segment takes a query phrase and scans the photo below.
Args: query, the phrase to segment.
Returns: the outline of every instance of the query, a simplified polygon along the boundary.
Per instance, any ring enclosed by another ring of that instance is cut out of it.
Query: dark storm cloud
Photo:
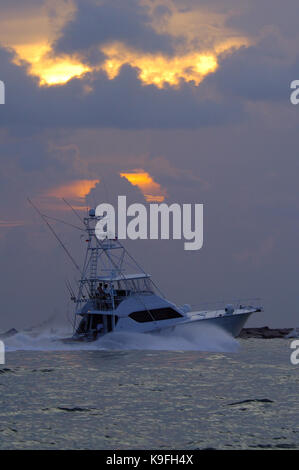
[[[140,4],[139,0],[129,0],[125,2],[122,0],[105,0],[99,4],[92,0],[77,0],[76,4],[78,8],[75,19],[66,25],[61,36],[53,47],[57,52],[70,53],[74,52],[85,51],[84,56],[92,60],[99,60],[99,55],[98,46],[105,43],[113,41],[120,41],[130,46],[151,52],[158,51],[169,53],[173,52],[171,38],[166,35],[156,33],[149,24],[149,19],[146,8]],[[165,10],[159,13],[166,14]]]
[[[183,83],[179,89],[170,87],[159,89],[152,85],[143,86],[137,76],[137,71],[129,66],[124,66],[114,80],[109,80],[104,72],[97,72],[80,79],[74,79],[62,86],[39,87],[36,79],[28,76],[25,69],[11,63],[12,57],[8,52],[0,49],[1,79],[6,83],[6,105],[0,108],[0,127],[14,127],[24,133],[30,127],[69,128],[73,127],[78,128],[111,127],[123,129],[166,129],[177,128],[192,129],[208,126],[227,124],[246,119],[246,115],[242,104],[244,100],[257,101],[288,101],[290,93],[290,82],[299,77],[299,61],[286,65],[276,37],[270,35],[255,46],[242,49],[220,61],[220,66],[216,73],[209,76],[197,87],[191,84]],[[92,91],[85,94],[83,85],[91,85]],[[210,97],[214,87],[217,100]],[[209,98],[205,98],[206,90],[209,90]]]
[[[235,99],[242,98],[252,101],[281,101],[288,102],[290,94],[290,85],[291,81],[299,77],[299,58],[295,59],[292,63],[288,63],[280,48],[279,41],[277,37],[271,34],[264,39],[257,45],[246,48],[242,48],[220,62],[220,66],[216,74],[207,78],[209,83],[213,83],[222,94],[229,95]]]
[[[27,75],[25,66],[21,67],[12,64],[12,55],[0,48],[1,79],[6,83],[6,104],[0,111],[0,123],[2,127],[12,126],[16,131],[26,133],[30,128],[113,127],[123,129],[167,129],[176,128],[193,129],[201,127],[233,123],[247,119],[243,106],[244,100],[259,101],[289,100],[289,83],[298,77],[299,61],[285,61],[285,54],[280,35],[275,31],[271,31],[252,47],[244,47],[223,59],[220,56],[220,66],[216,72],[210,75],[197,87],[192,84],[183,82],[179,88],[168,87],[159,89],[153,85],[144,86],[137,77],[138,71],[128,66],[123,66],[118,76],[110,81],[104,72],[94,72],[79,79],[74,79],[62,86],[38,87],[38,79]],[[146,12],[136,0],[128,2],[104,2],[98,7],[91,1],[78,3],[79,12],[74,21],[68,24],[56,47],[66,47],[67,43],[75,49],[88,47],[112,37],[131,42],[136,44],[137,36],[141,35],[137,45],[154,49],[156,44],[163,49],[169,43],[145,25],[147,20]],[[96,26],[100,16],[105,24],[103,28]],[[92,86],[92,91],[88,93],[84,92],[84,85]],[[183,3],[184,8],[192,8],[192,1]],[[260,16],[266,21],[267,17],[262,7]],[[210,5],[219,8],[220,3],[216,0]],[[168,10],[164,8],[160,11],[161,15],[168,14]],[[230,0],[230,7],[235,6],[235,0]],[[242,14],[248,16],[251,7]],[[94,22],[88,27],[90,18],[94,18]],[[200,5],[206,6],[206,2],[202,1]],[[96,15],[94,9],[102,13]],[[214,94],[218,99],[210,98]],[[122,25],[119,29],[118,22]]]
[[[138,129],[151,128],[155,129],[188,128],[192,129],[202,126],[209,126],[238,121],[242,115],[242,107],[238,103],[224,99],[216,101],[201,97],[200,90],[189,84],[182,84],[180,89],[173,88],[159,89],[153,85],[143,86],[137,77],[135,70],[128,66],[123,67],[119,75],[113,80],[109,80],[103,72],[95,74],[91,82],[94,91],[86,94],[83,90],[83,85],[89,82],[89,78],[81,79],[74,79],[64,86],[44,87],[38,87],[36,80],[27,76],[24,69],[11,64],[11,57],[6,51],[0,50],[0,57],[2,77],[6,84],[6,105],[0,109],[0,127],[14,126],[24,128],[29,127],[48,127],[52,128],[65,127],[114,127],[124,129]]]

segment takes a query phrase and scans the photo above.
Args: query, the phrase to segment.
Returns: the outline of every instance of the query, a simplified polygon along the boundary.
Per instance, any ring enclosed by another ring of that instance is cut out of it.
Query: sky
[[[82,215],[86,208],[105,202],[115,202],[117,195],[127,195],[128,201],[148,204],[152,202],[204,204],[204,243],[201,251],[184,251],[183,241],[140,240],[127,242],[127,247],[172,302],[195,306],[201,302],[247,298],[261,298],[265,311],[249,320],[248,326],[294,327],[299,325],[298,255],[298,141],[299,109],[290,103],[290,82],[299,78],[299,58],[298,1],[289,0],[287,7],[279,0],[28,0],[1,0],[0,12],[0,80],[5,83],[5,104],[0,106],[0,207],[1,301],[0,330],[25,327],[41,322],[54,315],[65,320],[72,312],[64,280],[76,281],[76,274],[59,246],[28,204],[28,197],[50,216],[75,223],[74,214],[60,199],[66,197]],[[82,261],[85,246],[77,232],[53,221],[55,228],[78,262]]]

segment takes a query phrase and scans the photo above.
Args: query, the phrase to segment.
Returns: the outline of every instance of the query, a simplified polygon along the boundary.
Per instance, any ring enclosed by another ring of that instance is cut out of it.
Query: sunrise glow
[[[150,174],[141,169],[137,169],[132,172],[128,173],[120,173],[120,176],[126,178],[133,186],[137,186],[141,191],[145,198],[147,202],[162,202],[165,198],[166,192],[161,186],[161,185],[154,181]]]
[[[110,80],[116,79],[124,65],[128,65],[135,69],[138,77],[143,85],[153,85],[161,89],[167,86],[178,87],[184,81],[198,85],[210,74],[215,72],[219,66],[219,55],[228,54],[241,47],[249,45],[249,39],[238,35],[226,26],[227,15],[223,13],[212,13],[198,7],[191,12],[186,12],[170,2],[169,7],[171,14],[161,24],[156,17],[154,6],[161,5],[160,1],[152,2],[143,1],[148,9],[152,28],[159,34],[167,34],[175,40],[184,37],[185,42],[184,47],[178,45],[170,56],[162,52],[144,52],[137,46],[131,47],[118,40],[98,45],[98,49],[105,55],[102,62],[89,65],[83,53],[77,54],[63,54],[55,51],[55,44],[61,35],[66,25],[76,17],[77,7],[73,0],[46,0],[33,9],[23,8],[23,15],[19,17],[4,15],[0,20],[0,44],[15,52],[14,63],[20,66],[25,66],[28,74],[38,79],[39,86],[51,86],[64,85],[74,78],[84,78],[87,72],[96,73],[103,70]],[[84,93],[90,89],[90,85],[83,84]]]
[[[18,46],[16,48],[17,55],[15,59],[16,65],[20,64],[25,60],[29,65],[28,71],[30,75],[35,76],[39,78],[39,84],[42,86],[61,85],[66,83],[73,78],[78,78],[83,76],[87,72],[91,70],[89,67],[81,63],[77,58],[65,55],[53,57],[51,54],[51,47],[46,44],[30,44],[32,45]]]
[[[212,54],[203,54],[193,53],[171,57],[164,56],[160,54],[144,54],[127,48],[120,43],[115,43],[112,45],[106,46],[102,48],[102,52],[108,57],[104,63],[103,68],[110,79],[114,79],[119,73],[122,66],[126,64],[130,65],[138,70],[138,78],[146,85],[155,85],[159,88],[163,88],[167,84],[173,86],[178,86],[181,80],[189,82],[193,81],[197,86],[206,75],[212,73],[217,69],[218,65],[216,56]]]
[[[82,180],[77,180],[54,188],[48,191],[44,196],[59,198],[69,198],[78,200],[83,199],[89,194],[90,190],[94,188],[100,181],[99,179],[89,180],[84,179]]]

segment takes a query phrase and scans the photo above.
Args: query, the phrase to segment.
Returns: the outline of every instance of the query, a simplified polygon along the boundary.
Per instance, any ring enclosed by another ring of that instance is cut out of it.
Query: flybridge
[[[117,239],[124,240],[128,238],[132,240],[141,239],[150,239],[154,240],[161,239],[168,240],[171,238],[170,234],[172,231],[172,239],[185,239],[184,250],[199,250],[203,244],[203,204],[178,204],[174,203],[169,206],[165,203],[159,204],[149,204],[149,214],[146,205],[135,203],[127,207],[126,196],[118,196],[117,218],[113,205],[106,203],[99,204],[94,212],[94,216],[100,219],[96,223],[95,232],[96,236],[99,240],[112,239]],[[172,219],[172,230],[170,230],[170,215]],[[132,218],[127,222],[127,217]],[[116,220],[117,222],[117,235],[116,232]],[[194,224],[194,230],[191,228]]]
[[[4,82],[0,80],[0,104],[5,104],[5,86]]]

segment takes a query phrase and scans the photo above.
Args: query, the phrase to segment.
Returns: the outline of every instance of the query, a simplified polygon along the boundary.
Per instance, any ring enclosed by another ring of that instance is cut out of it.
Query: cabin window
[[[159,320],[164,320],[182,317],[182,315],[173,309],[171,308],[160,308],[162,309],[157,309],[151,310],[152,314],[157,322]]]
[[[164,308],[154,309],[134,312],[129,315],[129,317],[136,321],[141,323],[146,322],[165,320],[182,317],[182,315],[173,309],[169,307]]]
[[[138,311],[130,314],[129,317],[136,321],[137,322],[143,323],[144,322],[149,322],[153,321],[153,319],[149,313],[148,311]]]

